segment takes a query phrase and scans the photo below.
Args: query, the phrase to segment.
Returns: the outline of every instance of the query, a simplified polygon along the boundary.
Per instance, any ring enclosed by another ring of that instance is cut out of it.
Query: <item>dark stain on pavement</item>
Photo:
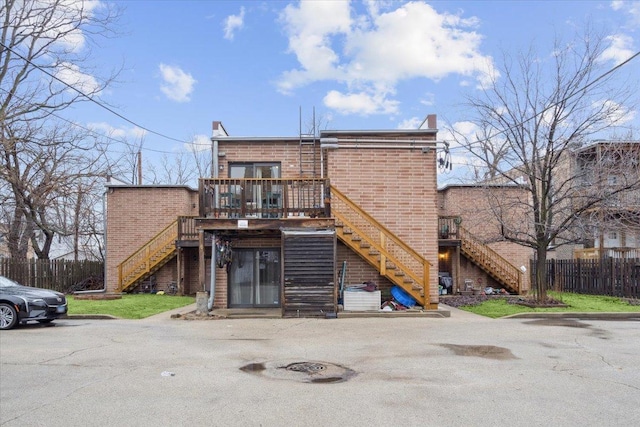
[[[246,372],[260,372],[265,370],[266,368],[264,364],[262,363],[250,363],[240,368],[241,371]]]
[[[538,319],[526,322],[525,323],[533,325],[550,326],[557,326],[577,328],[589,328],[590,325],[579,321],[575,319],[561,318],[544,318],[542,319]]]
[[[610,339],[608,332],[604,330],[599,328],[595,328],[591,325],[587,323],[581,322],[579,320],[568,318],[544,318],[542,319],[538,319],[526,322],[525,323],[533,325],[552,326],[568,327],[571,328],[588,329],[592,336],[594,336],[600,339],[606,340]]]
[[[509,349],[501,347],[489,345],[468,345],[446,344],[439,344],[440,346],[453,351],[458,356],[465,356],[476,357],[499,360],[517,359]]]

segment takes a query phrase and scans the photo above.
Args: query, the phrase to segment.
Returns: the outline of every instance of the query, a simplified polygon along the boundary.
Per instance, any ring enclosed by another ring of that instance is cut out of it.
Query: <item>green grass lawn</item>
[[[515,304],[509,304],[503,299],[494,299],[483,302],[477,305],[460,307],[460,309],[493,318],[497,318],[520,313],[541,312],[640,312],[640,305],[631,305],[620,298],[604,296],[599,296],[570,293],[562,293],[550,292],[549,295],[567,305],[569,307],[539,308],[531,308],[526,306]]]
[[[121,299],[107,300],[77,300],[71,295],[67,296],[68,304],[68,315],[93,314],[97,314],[110,315],[121,318],[132,319],[139,319],[144,318],[170,310],[186,306],[195,303],[195,298],[187,296],[173,296],[150,294],[138,294],[134,295],[123,295]]]

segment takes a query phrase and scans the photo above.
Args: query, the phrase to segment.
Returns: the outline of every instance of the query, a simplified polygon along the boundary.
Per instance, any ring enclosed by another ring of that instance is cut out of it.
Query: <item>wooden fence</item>
[[[548,289],[552,290],[597,295],[605,295],[630,298],[640,298],[640,259],[605,259],[604,261],[596,260],[575,259],[573,260],[548,260],[546,265]],[[532,279],[535,276],[535,263],[531,264]]]
[[[23,285],[54,290],[65,293],[70,293],[78,289],[78,285],[82,282],[94,278],[93,282],[101,280],[104,273],[104,263],[96,261],[43,260],[34,259],[28,260],[18,260],[7,258],[0,258],[0,274]]]

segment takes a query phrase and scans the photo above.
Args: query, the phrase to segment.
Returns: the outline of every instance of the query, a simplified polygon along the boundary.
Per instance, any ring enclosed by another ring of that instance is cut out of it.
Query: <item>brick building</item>
[[[212,142],[212,177],[200,178],[198,191],[182,186],[135,186],[107,185],[107,291],[163,290],[174,282],[185,295],[207,290],[211,308],[281,307],[283,315],[318,315],[336,311],[341,286],[371,281],[376,282],[385,300],[398,289],[425,309],[436,309],[439,301],[439,244],[445,242],[465,255],[465,237],[454,233],[442,237],[439,231],[448,220],[440,218],[442,202],[437,190],[436,155],[447,146],[437,142],[436,116],[431,114],[426,120],[427,128],[416,130],[321,131],[319,136],[301,134],[297,137],[230,137],[220,122],[214,122]],[[345,277],[339,275],[346,260]],[[511,284],[518,291],[521,282]],[[233,255],[227,260],[228,247]],[[459,276],[460,270],[450,272]]]

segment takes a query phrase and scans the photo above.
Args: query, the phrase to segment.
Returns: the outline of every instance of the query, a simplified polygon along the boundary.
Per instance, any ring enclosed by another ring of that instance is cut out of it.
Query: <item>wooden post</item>
[[[177,294],[180,295],[184,295],[183,282],[182,284],[183,270],[182,272],[183,266],[183,252],[182,248],[178,247],[176,256],[177,268],[176,267],[177,272],[176,276]]]
[[[423,291],[424,297],[423,306],[426,310],[431,303],[431,297],[430,292],[431,290],[429,284],[430,277],[429,276],[430,273],[429,262],[425,260],[423,264]]]
[[[380,274],[384,276],[385,274],[386,276],[386,256],[381,251],[380,256]],[[384,249],[386,249],[386,237],[384,233],[380,232],[380,246]]]
[[[460,290],[460,270],[461,272],[460,263],[461,249],[460,245],[456,245],[455,258],[455,271],[454,288],[453,290],[454,294]]]
[[[205,278],[206,280],[205,271],[205,247],[204,230],[198,230],[199,242],[199,252],[198,275],[198,279],[199,287],[202,291],[206,291],[205,284]]]

